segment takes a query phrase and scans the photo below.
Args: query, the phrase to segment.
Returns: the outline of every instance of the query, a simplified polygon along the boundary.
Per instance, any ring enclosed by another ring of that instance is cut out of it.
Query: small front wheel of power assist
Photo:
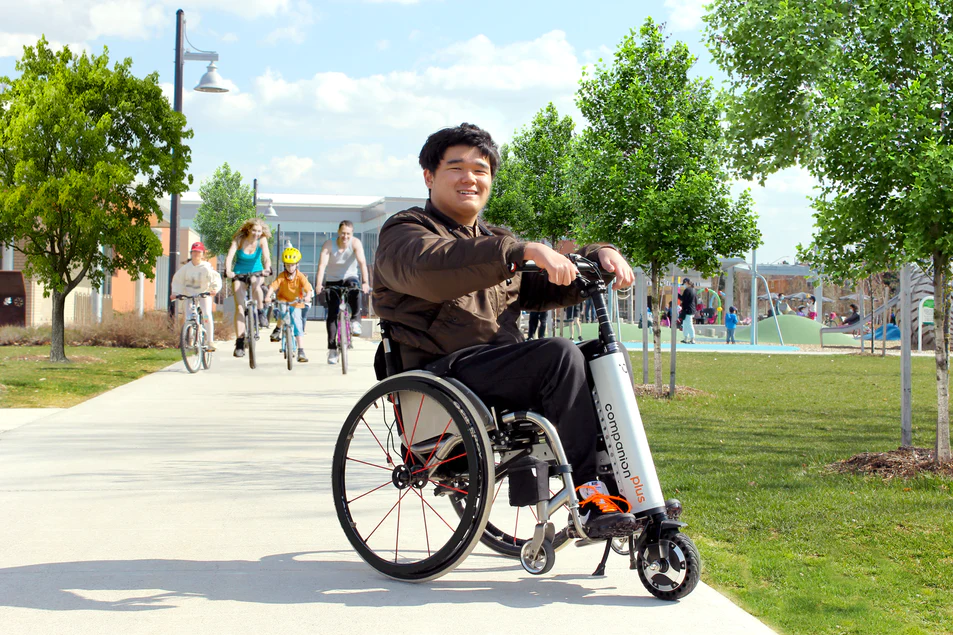
[[[546,539],[542,544],[536,554],[532,554],[532,540],[527,540],[523,545],[520,552],[520,563],[527,572],[534,575],[541,575],[550,571],[554,565],[555,561],[555,550],[552,541]]]
[[[611,547],[612,551],[619,555],[625,556],[629,555],[629,537],[615,537],[611,539]]]
[[[686,596],[694,590],[700,578],[701,561],[696,547],[690,537],[678,532],[665,532],[658,543],[644,544],[637,555],[637,568],[640,579],[647,590],[657,598],[670,601],[679,599]]]

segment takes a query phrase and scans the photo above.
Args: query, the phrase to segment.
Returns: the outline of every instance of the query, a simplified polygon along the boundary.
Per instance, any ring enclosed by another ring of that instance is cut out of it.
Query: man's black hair
[[[452,146],[461,145],[476,148],[487,158],[491,169],[491,176],[496,174],[500,159],[498,148],[489,133],[475,125],[467,123],[463,123],[458,126],[451,128],[444,128],[430,135],[421,149],[419,156],[419,164],[423,169],[434,172],[444,157],[447,148]]]

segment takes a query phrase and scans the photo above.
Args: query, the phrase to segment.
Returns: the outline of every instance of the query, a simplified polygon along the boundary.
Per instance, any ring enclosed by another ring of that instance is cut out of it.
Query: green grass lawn
[[[68,364],[56,364],[48,362],[49,346],[0,346],[0,408],[69,407],[115,387],[127,383],[182,359],[179,349],[130,349],[106,347],[66,347],[66,354],[73,362]]]
[[[781,633],[953,633],[953,481],[928,475],[908,481],[828,473],[824,466],[861,452],[895,450],[899,445],[899,357],[684,354],[678,356],[678,383],[707,391],[714,396],[666,400],[640,399],[640,406],[666,496],[682,500],[687,533],[697,542],[704,564],[703,579]],[[933,448],[935,439],[936,396],[933,358],[913,359],[914,445]],[[665,384],[668,379],[668,356],[664,356]],[[635,368],[641,367],[640,355],[632,355]]]

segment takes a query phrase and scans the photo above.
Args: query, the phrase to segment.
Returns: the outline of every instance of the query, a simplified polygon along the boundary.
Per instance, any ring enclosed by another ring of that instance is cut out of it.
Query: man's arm
[[[369,282],[370,281],[363,246],[360,240],[356,238],[352,238],[352,247],[359,265],[362,277],[362,293],[369,293],[370,289]]]
[[[319,261],[319,264],[316,276],[316,282],[315,287],[316,293],[320,293],[323,289],[323,283],[325,271],[330,258],[330,239],[322,245]]]
[[[497,284],[511,277],[509,263],[524,261],[524,245],[511,236],[497,235],[472,238],[444,238],[414,218],[398,219],[393,218],[381,233],[376,258],[375,284],[382,284],[393,291],[422,298],[435,303],[445,302]]]

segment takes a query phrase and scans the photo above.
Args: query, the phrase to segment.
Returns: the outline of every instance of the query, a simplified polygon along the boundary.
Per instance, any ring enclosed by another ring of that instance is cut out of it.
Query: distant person
[[[800,305],[797,309],[796,315],[802,317],[807,317],[806,306],[804,305]]]
[[[726,344],[735,344],[735,332],[738,322],[738,316],[735,307],[731,306],[728,313],[725,318],[726,334],[727,332]]]
[[[327,240],[322,246],[315,282],[315,293],[321,293],[325,285],[344,285],[350,288],[343,299],[339,293],[328,293],[326,324],[328,348],[328,364],[336,364],[338,360],[337,341],[338,316],[341,302],[347,300],[351,315],[350,329],[353,336],[360,336],[362,331],[361,320],[361,294],[370,293],[369,276],[362,241],[353,236],[354,228],[352,221],[342,220],[339,225],[336,240]]]
[[[681,343],[691,344],[695,344],[694,317],[697,301],[693,282],[688,278],[683,278],[684,289],[680,295],[681,310],[679,318],[682,321],[683,333],[684,338]]]
[[[202,242],[194,242],[191,247],[190,258],[175,273],[172,280],[172,293],[170,299],[174,302],[177,295],[195,296],[205,292],[213,296],[218,293],[222,286],[222,280],[220,275],[204,257],[206,249]],[[214,340],[214,326],[212,297],[195,298],[203,312],[204,324],[208,337],[208,344],[207,349],[211,352],[215,351]]]
[[[814,295],[809,295],[807,303],[807,316],[810,320],[814,321],[817,317],[816,306],[816,299]]]
[[[843,326],[851,325],[859,322],[861,318],[858,312],[858,308],[856,304],[850,304],[851,313],[843,318]]]
[[[541,339],[546,337],[546,333],[549,315],[547,311],[529,311],[528,336],[528,340],[532,340],[537,338]]]
[[[581,305],[574,305],[565,308],[565,319],[569,322],[570,328],[570,339],[576,339],[575,333],[578,331],[578,341],[582,341],[582,336],[581,321],[580,317],[581,313]]]

